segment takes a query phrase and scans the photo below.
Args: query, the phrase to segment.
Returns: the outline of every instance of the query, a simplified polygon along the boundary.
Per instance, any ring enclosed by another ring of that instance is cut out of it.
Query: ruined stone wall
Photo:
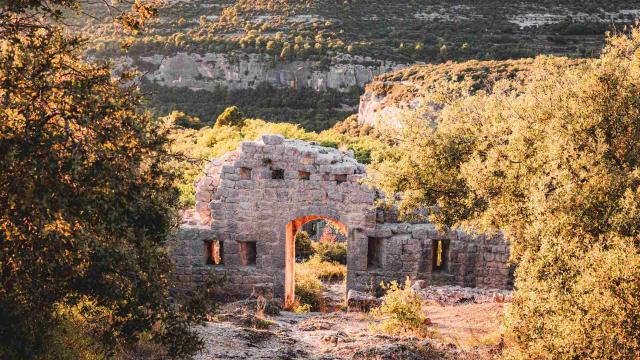
[[[224,244],[223,265],[210,266],[215,271],[225,272],[231,288],[241,292],[250,292],[253,284],[272,287],[277,296],[284,291],[286,225],[299,218],[315,216],[341,222],[350,231],[375,227],[374,191],[359,182],[365,176],[363,165],[357,163],[352,156],[338,150],[300,141],[286,140],[278,136],[265,136],[257,142],[244,142],[239,150],[212,162],[206,167],[206,174],[197,185],[196,197],[198,217],[193,225],[209,227],[210,231],[203,234]],[[246,264],[241,261],[243,249],[246,243],[255,246],[255,263]],[[204,250],[202,243],[205,239],[196,240],[189,229],[183,236],[191,236],[192,247]]]
[[[473,236],[461,231],[438,232],[434,224],[379,223],[375,228],[366,232],[367,243],[359,244],[358,248],[348,250],[359,252],[358,257],[363,260],[348,270],[352,273],[350,288],[361,291],[367,291],[379,285],[381,281],[404,280],[405,278],[426,280],[426,284],[439,285],[457,285],[465,287],[473,287],[506,289],[512,287],[513,267],[508,263],[509,255],[509,247],[501,237]],[[433,262],[438,239],[447,245],[442,255],[444,263],[442,269],[435,270]],[[380,260],[378,266],[370,266],[370,247],[375,241],[379,241],[382,245],[377,256]]]
[[[475,287],[506,288],[511,286],[511,269],[508,263],[509,248],[500,237],[471,236],[460,231],[438,232],[433,224],[411,224],[398,222],[393,213],[374,208],[378,192],[361,183],[366,175],[364,166],[356,162],[352,154],[297,140],[287,140],[279,136],[267,135],[254,142],[244,142],[239,149],[211,162],[205,169],[205,175],[197,184],[195,216],[188,217],[169,248],[176,261],[179,279],[186,284],[201,282],[208,276],[226,276],[226,289],[231,293],[249,295],[258,288],[282,298],[285,290],[285,269],[292,266],[291,259],[292,235],[309,219],[320,218],[338,222],[346,228],[348,241],[347,288],[358,290],[368,290],[383,280],[423,279],[432,284],[448,284]],[[212,240],[222,245],[221,264],[207,264]],[[443,264],[434,268],[434,245],[441,240]]]

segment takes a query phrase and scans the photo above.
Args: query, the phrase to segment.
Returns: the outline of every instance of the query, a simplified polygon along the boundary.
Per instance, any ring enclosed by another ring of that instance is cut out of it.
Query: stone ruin
[[[236,295],[266,294],[282,300],[286,306],[294,301],[295,234],[306,222],[321,219],[334,223],[347,234],[348,243],[347,266],[347,290],[366,291],[383,281],[403,280],[407,277],[432,285],[453,285],[484,288],[509,289],[513,283],[513,267],[508,263],[509,247],[502,238],[468,234],[461,231],[438,232],[432,223],[400,223],[393,212],[376,208],[376,200],[382,196],[379,192],[361,183],[366,176],[365,167],[354,159],[352,153],[297,140],[288,140],[276,135],[266,135],[256,141],[242,143],[239,149],[210,162],[206,167],[205,174],[196,184],[196,208],[185,219],[170,247],[170,253],[175,261],[178,279],[185,287],[206,281],[207,277],[224,275],[226,292]]]

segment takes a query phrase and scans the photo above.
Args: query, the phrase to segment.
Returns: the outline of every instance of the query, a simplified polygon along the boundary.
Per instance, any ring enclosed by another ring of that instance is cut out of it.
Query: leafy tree
[[[203,127],[204,125],[198,117],[189,116],[183,112],[177,111],[172,111],[167,117],[167,121],[171,124],[179,126],[186,128],[191,128],[198,129]]]
[[[640,56],[640,29],[634,27],[629,34],[610,37],[601,57],[592,62],[568,69],[551,66],[543,57],[528,83],[521,87],[509,83],[495,84],[493,92],[454,96],[447,100],[435,126],[414,117],[408,118],[399,134],[399,143],[376,167],[380,174],[376,183],[391,195],[401,191],[400,209],[410,218],[416,208],[432,208],[431,219],[443,226],[465,225],[473,229],[490,231],[501,230],[512,244],[512,260],[518,264],[514,298],[506,317],[507,333],[512,344],[508,356],[525,359],[631,359],[640,354],[640,176],[638,168],[640,157]]]
[[[176,222],[177,191],[174,186],[175,174],[164,165],[171,156],[166,149],[166,130],[147,115],[137,112],[141,100],[129,73],[116,80],[108,64],[83,62],[82,57],[83,40],[70,34],[57,21],[66,8],[79,5],[74,0],[26,1],[0,1],[0,181],[0,359],[47,358],[79,358],[88,356],[85,342],[77,343],[68,329],[80,330],[97,342],[96,356],[115,356],[116,350],[132,345],[144,335],[167,346],[158,356],[182,357],[191,354],[201,346],[201,341],[191,326],[203,318],[195,302],[181,302],[179,294],[170,293],[172,265],[163,246]],[[142,2],[135,2],[132,11],[118,14],[119,26],[136,32],[154,11]]]
[[[312,242],[309,238],[308,232],[301,231],[296,234],[295,241],[295,251],[296,257],[305,260],[309,258],[315,252],[312,246]]]
[[[215,123],[215,127],[227,126],[238,127],[242,127],[244,123],[245,116],[239,109],[237,106],[232,106],[226,108],[218,117]]]

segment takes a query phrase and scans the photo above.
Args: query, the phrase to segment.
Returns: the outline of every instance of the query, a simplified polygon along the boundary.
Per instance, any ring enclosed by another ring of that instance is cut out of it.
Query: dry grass
[[[296,264],[296,282],[300,276],[301,280],[308,277],[313,277],[321,281],[340,281],[346,278],[347,269],[346,266],[335,262],[331,262],[323,261],[321,257],[317,254],[312,256],[309,260],[302,263]]]
[[[447,342],[450,342],[463,349],[468,349],[476,346],[485,345],[496,345],[501,342],[504,334],[501,324],[504,316],[504,310],[505,304],[499,303],[484,303],[482,304],[467,304],[451,306],[430,305],[426,308],[430,318],[432,329],[436,331],[440,339]]]

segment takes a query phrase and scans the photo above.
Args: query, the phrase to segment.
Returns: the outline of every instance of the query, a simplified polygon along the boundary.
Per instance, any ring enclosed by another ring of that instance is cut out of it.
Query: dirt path
[[[222,310],[222,321],[209,323],[201,329],[207,348],[197,359],[437,359],[441,358],[456,359],[491,359],[495,346],[477,346],[486,344],[495,345],[498,341],[499,321],[504,309],[504,304],[488,303],[439,306],[435,305],[428,308],[436,334],[436,341],[422,342],[417,339],[403,339],[372,334],[368,329],[372,320],[367,314],[338,312],[325,314],[316,313],[298,314],[282,311],[280,315],[267,317],[271,323],[266,330],[255,329],[255,324],[248,325],[252,315],[247,315],[247,309],[230,304]]]

